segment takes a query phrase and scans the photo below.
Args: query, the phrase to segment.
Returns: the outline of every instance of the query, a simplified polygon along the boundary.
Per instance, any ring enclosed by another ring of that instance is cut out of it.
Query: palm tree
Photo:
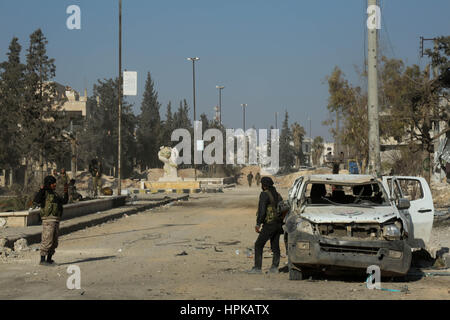
[[[319,137],[314,138],[312,146],[313,158],[313,165],[319,165],[320,158],[323,152],[324,148],[324,141],[322,137],[321,136],[317,136]]]

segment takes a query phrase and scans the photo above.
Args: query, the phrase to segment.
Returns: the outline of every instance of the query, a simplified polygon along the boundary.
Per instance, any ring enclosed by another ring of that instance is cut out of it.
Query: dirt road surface
[[[244,272],[253,266],[252,249],[257,236],[254,230],[256,208],[259,188],[239,187],[219,194],[195,194],[188,200],[148,211],[60,237],[60,243],[54,258],[58,265],[51,267],[38,265],[39,258],[38,245],[32,245],[30,251],[22,252],[15,258],[0,259],[0,299],[151,299],[155,300],[188,299],[282,299],[450,299],[450,276],[425,277],[405,282],[397,280],[382,283],[383,288],[400,289],[407,284],[410,294],[366,289],[363,277],[322,277],[299,281],[289,281],[287,273],[265,274],[272,262],[268,243],[265,249],[263,263],[263,275],[249,275]],[[71,265],[77,265],[81,272],[81,290],[69,290],[66,285],[69,275],[66,269]],[[283,244],[281,266],[287,262]],[[439,230],[433,234],[448,234],[448,225],[445,230]],[[287,190],[282,188],[281,193],[286,199]]]

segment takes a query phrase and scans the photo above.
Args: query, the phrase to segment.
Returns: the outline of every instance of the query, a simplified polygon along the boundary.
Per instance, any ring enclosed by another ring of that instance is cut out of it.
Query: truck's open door
[[[425,243],[428,243],[430,238],[434,216],[434,206],[431,191],[429,186],[425,179],[421,177],[400,176],[391,177],[387,176],[383,178],[383,183],[390,195],[395,199],[399,197],[408,199],[410,202],[410,207],[408,210],[410,214],[413,225],[413,235],[415,240],[421,240]]]

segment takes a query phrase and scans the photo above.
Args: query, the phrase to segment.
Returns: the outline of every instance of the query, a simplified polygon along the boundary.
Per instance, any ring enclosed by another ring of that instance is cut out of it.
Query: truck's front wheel
[[[289,271],[289,280],[297,280],[295,281],[303,280],[303,272],[301,271],[297,268],[289,261],[288,263]]]

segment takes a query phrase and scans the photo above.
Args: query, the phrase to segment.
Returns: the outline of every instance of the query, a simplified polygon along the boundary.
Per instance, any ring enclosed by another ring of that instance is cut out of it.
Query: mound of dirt
[[[316,168],[318,169],[310,170],[304,170],[280,176],[276,176],[274,182],[275,182],[277,186],[281,187],[290,188],[295,181],[298,177],[303,176],[317,174],[331,174],[332,170],[329,168]],[[340,173],[345,174],[344,170],[341,170]]]
[[[254,175],[253,176],[254,178],[257,172],[261,172],[261,168],[258,166],[246,166],[248,167],[244,167],[240,170],[240,174],[237,180],[237,183],[240,185],[248,185],[247,176],[250,172]],[[253,184],[255,184],[255,182],[253,179]]]
[[[178,170],[178,176],[184,178],[195,178],[195,171],[193,168],[190,168],[186,169],[182,169]],[[197,170],[197,177],[202,177],[204,176],[202,172],[199,170]]]

